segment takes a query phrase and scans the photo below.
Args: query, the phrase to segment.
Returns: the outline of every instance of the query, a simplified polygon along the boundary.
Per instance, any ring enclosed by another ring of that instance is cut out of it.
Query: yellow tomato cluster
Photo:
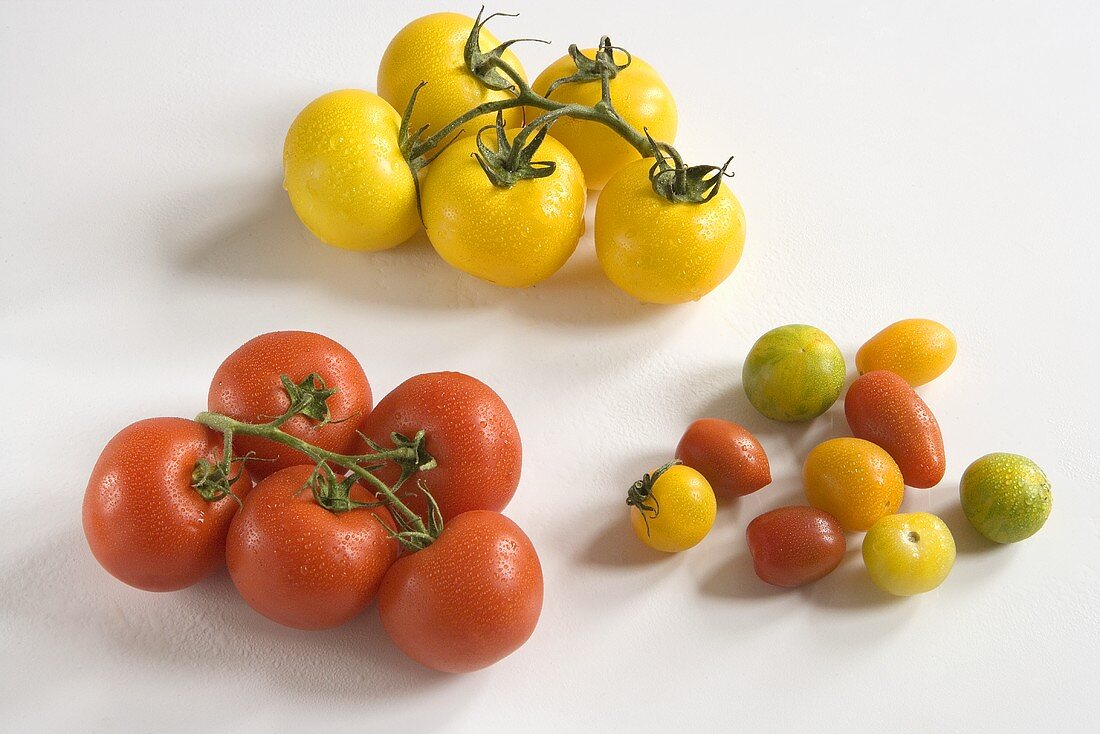
[[[428,239],[446,263],[483,280],[507,287],[529,287],[551,276],[571,257],[585,231],[586,191],[602,189],[595,212],[595,245],[599,261],[612,283],[641,301],[674,304],[700,298],[721,283],[739,263],[745,237],[745,216],[740,204],[725,184],[717,183],[717,195],[705,202],[674,201],[657,193],[649,178],[654,159],[645,159],[625,136],[596,120],[555,115],[552,132],[537,148],[536,165],[555,167],[551,175],[501,182],[487,176],[479,140],[492,148],[494,113],[472,117],[453,131],[456,142],[446,149],[442,144],[411,166],[405,141],[438,132],[481,105],[505,103],[517,97],[520,85],[543,101],[532,107],[529,96],[501,112],[507,141],[514,140],[525,122],[535,124],[553,106],[580,105],[591,108],[602,99],[601,80],[583,79],[551,86],[578,71],[578,62],[569,54],[552,63],[528,87],[525,70],[510,47],[498,52],[498,78],[512,82],[511,88],[495,89],[471,69],[466,47],[476,24],[481,55],[492,55],[501,43],[476,20],[457,13],[436,13],[412,21],[395,35],[383,55],[377,75],[377,94],[352,88],[323,95],[304,108],[290,127],[284,147],[284,184],[298,218],[324,243],[351,250],[370,251],[392,248],[413,237],[422,222]],[[608,83],[615,111],[624,124],[671,144],[677,129],[677,109],[671,93],[655,69],[643,60],[616,49],[611,52],[617,71]],[[400,113],[416,96],[403,134]],[[587,49],[584,56],[595,59],[598,49]]]

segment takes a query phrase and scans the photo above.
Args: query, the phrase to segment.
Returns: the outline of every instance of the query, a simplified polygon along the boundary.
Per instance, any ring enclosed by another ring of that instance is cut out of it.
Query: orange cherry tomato
[[[844,437],[825,441],[812,449],[805,460],[803,475],[805,496],[811,505],[832,514],[846,531],[866,531],[882,516],[896,513],[903,499],[904,485],[901,473],[894,461],[884,449],[864,439]]]

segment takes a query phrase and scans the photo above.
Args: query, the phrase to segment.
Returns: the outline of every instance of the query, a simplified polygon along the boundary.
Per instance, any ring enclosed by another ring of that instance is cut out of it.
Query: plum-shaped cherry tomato
[[[945,456],[941,432],[935,417],[923,401],[903,378],[893,372],[879,370],[866,373],[851,384],[845,399],[845,416],[854,436],[873,442],[887,451],[897,464],[907,485],[917,488],[930,488],[939,483],[945,472]]]
[[[692,423],[684,434],[676,450],[676,457],[686,465],[698,471],[706,478],[717,496],[731,498],[747,495],[771,483],[770,466],[765,451],[755,436],[742,426],[725,420],[713,418],[703,418]]]
[[[834,516],[817,508],[805,506],[787,506],[772,510],[757,517],[747,526],[746,537],[757,575],[767,583],[783,587],[796,587],[818,580],[833,571],[842,561],[846,547],[843,530]]]

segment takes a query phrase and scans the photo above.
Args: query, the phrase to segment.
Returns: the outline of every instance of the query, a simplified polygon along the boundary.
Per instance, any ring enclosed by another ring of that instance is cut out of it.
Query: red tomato
[[[471,511],[457,516],[444,526],[443,532],[431,546],[400,558],[386,575],[379,593],[379,609],[383,625],[397,646],[411,658],[428,667],[445,672],[467,672],[490,666],[519,648],[531,636],[540,615],[543,597],[543,580],[540,562],[530,540],[514,522],[497,512]]]
[[[715,418],[705,418],[693,422],[684,434],[676,450],[676,457],[686,465],[698,471],[706,478],[717,496],[730,498],[748,495],[771,483],[770,467],[765,451],[754,435],[738,424]]]
[[[438,504],[445,521],[469,510],[503,510],[514,494],[520,479],[522,452],[518,430],[509,409],[495,392],[477,379],[458,372],[440,372],[418,375],[407,380],[382,399],[359,428],[363,434],[382,445],[389,445],[392,432],[411,437],[419,430],[426,430],[425,448],[437,461],[437,467],[421,475]],[[426,519],[427,506],[422,494],[411,486],[401,495],[408,506]],[[401,474],[398,466],[391,464],[376,473],[391,486]]]
[[[772,510],[757,517],[747,526],[746,537],[757,575],[766,582],[780,587],[795,587],[820,579],[835,569],[843,559],[846,544],[843,532],[836,518],[821,509],[805,506],[788,506]]]
[[[84,532],[94,557],[109,573],[129,585],[149,591],[173,591],[192,585],[223,566],[226,534],[239,505],[231,496],[208,502],[192,485],[196,463],[202,458],[214,463],[221,459],[222,435],[188,419],[178,418],[153,418],[139,421],[123,429],[107,443],[94,468],[85,493],[82,514]],[[247,495],[252,483],[246,471],[231,488],[239,496]]]
[[[897,464],[907,485],[917,488],[930,488],[939,483],[944,476],[946,465],[942,436],[936,418],[906,380],[893,372],[878,370],[861,375],[849,388],[845,398],[845,416],[854,436],[875,443],[887,451]]]
[[[279,378],[284,374],[299,385],[312,373],[319,374],[327,387],[338,389],[327,401],[332,422],[319,426],[317,421],[303,415],[297,415],[282,425],[282,430],[326,450],[341,453],[353,452],[358,442],[356,431],[359,420],[370,412],[373,400],[369,383],[360,364],[350,352],[331,339],[311,332],[283,331],[260,335],[242,345],[223,362],[215,374],[208,394],[208,409],[244,422],[261,423],[282,415],[290,406],[290,400]],[[251,462],[250,469],[257,480],[288,466],[313,462],[302,453],[265,438],[237,435],[234,439],[234,451],[238,456],[252,451],[258,458],[272,460]]]
[[[386,572],[399,555],[399,545],[382,526],[396,529],[386,508],[359,508],[337,513],[320,506],[306,485],[315,467],[300,465],[276,472],[256,485],[230,528],[225,557],[233,581],[244,600],[257,612],[280,624],[301,629],[316,630],[339,626],[361,613],[373,599]],[[375,502],[375,496],[357,483],[349,494],[356,502]]]

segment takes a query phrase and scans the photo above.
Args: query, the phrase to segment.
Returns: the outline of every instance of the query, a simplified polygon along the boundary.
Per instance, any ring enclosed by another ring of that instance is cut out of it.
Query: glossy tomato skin
[[[256,611],[275,622],[298,629],[315,630],[337,627],[361,613],[373,600],[384,575],[399,555],[399,545],[383,527],[396,528],[385,507],[359,508],[336,514],[317,504],[310,489],[304,488],[314,467],[301,465],[279,471],[257,484],[231,526],[226,546],[226,560],[232,580],[245,601]],[[376,497],[358,484],[352,490],[351,499],[361,502],[375,502]]]
[[[649,175],[653,158],[629,162],[610,179],[597,201],[594,225],[594,236],[597,255],[604,273],[618,287],[642,302],[672,304],[697,300],[713,290],[730,275],[740,260],[745,242],[745,214],[740,203],[724,182],[713,199],[702,204],[672,203],[654,191]]]
[[[415,376],[407,380],[382,399],[359,428],[366,437],[387,446],[393,432],[412,437],[419,430],[426,430],[425,448],[437,461],[437,467],[420,475],[439,505],[444,521],[471,510],[503,510],[517,490],[521,472],[522,450],[518,428],[504,401],[489,387],[475,378],[458,372],[437,372]],[[401,497],[411,509],[427,519],[427,505],[422,493],[410,487]],[[400,477],[400,468],[390,463],[376,474],[391,486]]]
[[[638,56],[633,56],[626,68],[620,71],[609,82],[612,101],[616,112],[637,130],[647,130],[656,140],[672,144],[677,130],[677,110],[672,94],[656,70]],[[583,169],[586,182],[591,189],[602,189],[619,170],[639,158],[637,150],[611,129],[597,122],[563,117],[554,123],[553,133],[574,155]],[[603,83],[599,80],[560,84],[549,96],[553,101],[593,106],[601,100]],[[538,93],[545,94],[553,82],[576,73],[576,64],[570,55],[564,55],[539,74],[532,87]],[[546,112],[536,108],[526,108],[527,120],[533,120]],[[615,50],[612,55],[617,64],[625,64],[628,56],[620,50]],[[597,49],[589,48],[581,52],[590,59],[596,58]]]
[[[896,462],[907,485],[917,488],[930,488],[939,483],[944,476],[946,465],[942,436],[937,420],[930,410],[905,379],[893,372],[878,370],[861,375],[849,388],[845,398],[845,416],[854,436],[876,443],[887,451]]]
[[[509,188],[499,188],[490,181],[474,156],[477,146],[474,138],[459,140],[440,154],[428,168],[422,188],[422,207],[426,232],[433,247],[448,264],[481,279],[501,286],[517,288],[531,286],[553,275],[572,255],[585,229],[586,188],[580,167],[570,152],[556,140],[547,136],[538,149],[536,160],[555,163],[555,170],[550,176],[519,181]]]
[[[469,672],[491,665],[518,649],[531,636],[540,615],[543,598],[543,579],[540,561],[528,537],[514,522],[499,513],[479,510],[463,513],[446,524],[440,537],[428,548],[400,558],[387,573],[379,592],[379,609],[383,625],[397,646],[410,657],[428,668],[451,673]]]
[[[116,578],[136,588],[151,591],[175,591],[192,585],[223,566],[226,535],[239,504],[230,496],[209,503],[191,485],[195,462],[204,458],[215,462],[221,458],[222,435],[184,418],[152,418],[136,422],[120,431],[105,447],[94,468],[85,493],[82,512],[83,528],[92,553],[103,567]],[[239,496],[246,496],[252,484],[246,471],[231,488]]]
[[[377,79],[378,94],[398,110],[405,110],[415,87],[422,82],[427,82],[418,95],[408,130],[415,131],[425,124],[429,125],[426,135],[436,133],[452,121],[480,104],[507,99],[512,95],[507,91],[489,89],[468,70],[464,57],[464,48],[475,22],[473,18],[454,12],[440,12],[417,18],[398,31],[385,50],[379,65]],[[493,123],[494,115],[486,113],[461,127],[464,135],[473,135],[479,128]],[[479,34],[480,51],[488,52],[501,44],[488,28],[483,27]],[[506,49],[500,57],[526,79],[524,69],[511,49]],[[511,108],[503,112],[507,125],[518,127],[522,121],[521,108]]]
[[[251,339],[226,358],[215,374],[209,390],[208,409],[250,423],[265,422],[284,413],[291,403],[279,378],[285,374],[298,384],[313,372],[320,374],[327,387],[340,388],[328,401],[332,422],[320,427],[311,419],[299,414],[281,426],[283,431],[329,451],[346,453],[356,448],[358,441],[356,430],[359,420],[370,412],[373,401],[370,385],[359,362],[347,349],[331,339],[316,333],[300,331],[281,331],[264,334]],[[264,461],[251,462],[249,466],[255,478],[261,479],[274,472],[294,465],[312,463],[306,455],[265,438],[237,435],[234,439],[234,451],[239,457],[251,452]]]
[[[770,465],[763,447],[753,434],[741,425],[717,418],[703,418],[693,422],[685,432],[676,450],[676,458],[700,472],[710,484],[716,496],[730,498],[747,495],[768,485],[771,481]]]
[[[842,528],[834,516],[820,509],[804,506],[786,506],[765,513],[752,520],[747,528],[746,535],[756,574],[765,582],[782,587],[797,587],[817,580],[832,572],[843,560],[846,544]]]

